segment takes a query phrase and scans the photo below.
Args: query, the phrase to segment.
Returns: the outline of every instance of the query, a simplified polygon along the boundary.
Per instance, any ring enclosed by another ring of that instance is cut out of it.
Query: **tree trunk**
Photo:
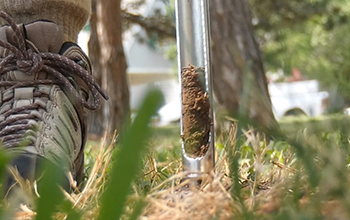
[[[93,74],[102,87],[109,94],[109,101],[103,102],[101,107],[98,111],[90,113],[90,133],[103,136],[104,132],[111,134],[117,129],[118,133],[123,128],[124,123],[128,122],[130,117],[129,94],[126,70],[126,64],[122,42],[122,22],[120,4],[120,0],[92,0],[92,15],[90,20],[91,34],[89,44],[89,53],[93,68]]]
[[[212,57],[213,83],[215,94],[220,104],[224,106],[234,117],[245,118],[262,128],[274,129],[278,126],[273,114],[267,86],[267,82],[262,61],[260,50],[256,38],[254,29],[251,23],[251,16],[247,0],[211,0],[210,3],[211,29],[212,47]]]

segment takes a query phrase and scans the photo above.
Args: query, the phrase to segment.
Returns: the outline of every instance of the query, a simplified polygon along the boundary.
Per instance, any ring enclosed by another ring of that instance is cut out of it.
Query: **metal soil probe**
[[[182,147],[184,171],[189,171],[188,178],[198,178],[202,176],[201,174],[210,172],[214,167],[214,144],[213,105],[211,85],[212,85],[211,75],[209,21],[208,0],[176,0],[176,19],[178,59],[178,70],[181,92],[181,113],[182,111],[181,124]]]

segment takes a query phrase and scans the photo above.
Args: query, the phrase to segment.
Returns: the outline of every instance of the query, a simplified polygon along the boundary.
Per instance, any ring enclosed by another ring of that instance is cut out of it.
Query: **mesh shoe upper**
[[[55,23],[47,21],[38,21],[23,25],[15,25],[10,17],[4,13],[0,12],[0,16],[6,19],[10,26],[0,27],[0,135],[0,139],[6,151],[33,154],[47,159],[57,164],[63,161],[67,169],[72,172],[73,176],[79,180],[81,176],[86,128],[86,114],[85,109],[97,109],[100,103],[99,94],[107,98],[106,94],[99,87],[90,73],[90,64],[87,57],[78,46],[72,43],[62,43],[63,36],[62,32]],[[93,97],[93,102],[88,102],[89,94]]]

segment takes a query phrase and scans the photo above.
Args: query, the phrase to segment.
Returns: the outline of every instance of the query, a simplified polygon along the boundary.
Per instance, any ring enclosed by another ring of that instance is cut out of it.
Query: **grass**
[[[312,133],[333,132],[335,131],[346,132],[349,130],[350,116],[338,114],[329,115],[314,117],[298,116],[300,117],[286,117],[279,121],[282,130],[287,134],[294,134],[303,130],[307,130]]]
[[[171,180],[171,184],[148,194],[149,203],[142,216],[145,219],[294,219],[349,219],[349,214],[347,208],[349,204],[349,177],[348,173],[349,155],[348,131],[346,127],[348,117],[340,115],[336,116],[327,116],[322,119],[308,118],[290,118],[280,122],[283,132],[289,132],[287,137],[271,141],[267,141],[264,136],[256,133],[252,130],[246,131],[240,136],[236,137],[235,124],[227,131],[222,131],[217,139],[217,162],[215,172],[211,174],[211,180],[199,188],[192,188],[188,193],[176,178]]]
[[[110,143],[89,142],[86,151],[86,166],[89,177],[85,182],[85,187],[70,194],[56,188],[55,181],[56,175],[43,177],[47,193],[42,194],[39,198],[32,193],[23,190],[21,194],[33,198],[33,205],[21,206],[21,211],[10,202],[0,204],[0,219],[146,219],[294,219],[350,219],[350,202],[349,149],[348,117],[339,115],[320,118],[287,118],[279,123],[285,135],[268,141],[263,134],[259,134],[252,129],[237,131],[237,124],[231,124],[228,129],[217,132],[216,147],[216,166],[214,171],[204,176],[204,183],[200,186],[192,184],[185,178],[186,174],[182,170],[179,130],[178,126],[154,128],[148,126],[157,103],[148,104],[158,98],[152,97],[148,102],[124,137],[116,137],[118,146],[114,142]],[[0,159],[0,170],[4,164]]]

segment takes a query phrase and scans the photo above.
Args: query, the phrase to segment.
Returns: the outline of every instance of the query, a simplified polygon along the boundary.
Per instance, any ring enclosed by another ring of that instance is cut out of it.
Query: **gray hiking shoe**
[[[91,75],[91,68],[88,58],[75,43],[63,43],[63,33],[55,23],[48,21],[38,21],[28,24],[16,25],[6,13],[0,12],[0,16],[8,22],[9,26],[0,27],[0,140],[5,151],[18,155],[11,163],[17,168],[22,177],[33,180],[40,165],[45,159],[71,172],[75,180],[80,182],[83,177],[84,146],[86,135],[86,109],[94,110],[100,106],[100,94],[107,100],[107,95],[101,90]],[[89,94],[92,94],[93,102],[88,102]],[[11,177],[8,181],[8,188],[13,182]]]

